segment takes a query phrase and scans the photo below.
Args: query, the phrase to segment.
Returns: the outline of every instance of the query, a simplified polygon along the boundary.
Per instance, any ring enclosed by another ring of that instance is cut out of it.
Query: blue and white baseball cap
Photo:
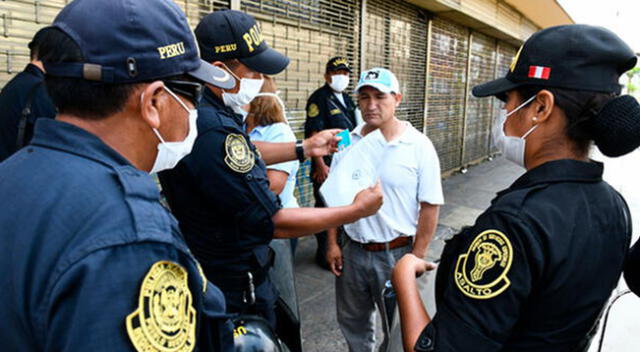
[[[170,0],[75,0],[63,8],[51,26],[60,30],[69,36],[80,48],[85,62],[77,62],[43,63],[48,75],[60,77],[70,77],[107,83],[134,83],[155,80],[178,75],[186,74],[204,83],[227,89],[235,86],[235,80],[226,72],[200,59],[195,37],[188,24],[186,16],[177,4]]]
[[[368,86],[372,87],[382,92],[387,93],[400,93],[399,83],[396,77],[392,72],[387,69],[383,68],[373,68],[363,72],[360,77],[358,84],[356,88],[356,93],[363,87]]]

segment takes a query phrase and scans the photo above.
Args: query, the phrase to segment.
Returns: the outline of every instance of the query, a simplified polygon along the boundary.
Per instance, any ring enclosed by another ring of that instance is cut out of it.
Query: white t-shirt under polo
[[[354,223],[344,225],[345,230],[351,239],[360,243],[383,242],[388,242],[402,235],[415,235],[420,207],[420,201],[436,205],[444,204],[441,182],[439,160],[433,145],[427,136],[415,129],[410,123],[402,121],[407,125],[403,133],[394,140],[388,143],[378,128],[363,137],[361,133],[364,124],[357,126],[351,133],[352,145],[365,138],[375,146],[379,153],[377,167],[384,197],[383,207],[376,214],[359,220]],[[333,169],[352,148],[347,149],[333,156],[332,167]]]

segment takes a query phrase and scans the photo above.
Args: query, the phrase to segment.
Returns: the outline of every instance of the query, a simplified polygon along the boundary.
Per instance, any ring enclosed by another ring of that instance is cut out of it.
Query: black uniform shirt
[[[36,66],[32,64],[28,64],[24,70],[16,75],[12,80],[7,83],[0,94],[0,161],[4,160],[17,150],[18,125],[23,110],[26,105],[28,100],[31,99],[31,111],[28,117],[27,127],[25,130],[24,144],[26,145],[31,138],[33,133],[33,127],[36,118],[44,117],[47,118],[54,118],[56,114],[56,110],[47,93],[43,83],[44,79],[44,73]]]
[[[174,168],[160,173],[160,180],[170,206],[190,247],[203,266],[207,276],[213,276],[217,270],[238,271],[256,270],[255,265],[262,267],[268,265],[269,253],[267,245],[273,237],[274,229],[272,217],[281,207],[280,201],[270,189],[265,166],[256,149],[242,129],[240,117],[227,107],[210,90],[206,90],[198,110],[198,135],[191,153]]]
[[[466,229],[449,241],[445,247],[436,280],[436,298],[437,312],[416,343],[416,351],[573,351],[590,331],[619,279],[630,239],[624,201],[620,195],[602,179],[603,167],[601,163],[559,160],[546,163],[527,172],[506,190],[500,192],[472,227]]]
[[[225,313],[225,301],[221,290],[207,282],[197,262],[186,246],[174,219],[160,203],[157,186],[148,174],[133,167],[129,162],[91,133],[70,124],[48,119],[39,119],[36,125],[33,143],[0,164],[0,198],[6,205],[0,213],[0,283],[3,288],[0,294],[0,337],[3,351],[137,351],[166,350],[223,351],[233,350],[232,333],[233,326]]]
[[[306,109],[305,132],[305,138],[309,137],[315,132],[327,129],[347,129],[351,131],[356,127],[355,110],[355,105],[347,93],[341,93],[346,105],[345,107],[335,95],[333,90],[327,83],[314,92],[308,99]],[[331,157],[327,156],[324,161],[329,165]]]

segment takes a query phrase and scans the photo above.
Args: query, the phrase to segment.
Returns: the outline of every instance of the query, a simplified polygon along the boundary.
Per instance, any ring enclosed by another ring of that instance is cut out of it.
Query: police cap
[[[253,17],[243,12],[235,10],[220,10],[205,16],[196,27],[195,32],[203,59],[208,62],[221,61],[237,59],[250,68],[260,73],[272,75],[282,71],[289,65],[289,58],[268,46],[262,34],[260,26]]]
[[[184,74],[190,75],[196,79],[226,89],[233,87],[236,83],[229,74],[203,61],[199,57],[196,43],[185,14],[172,0],[139,1],[117,0],[76,0],[65,7],[58,15],[51,26],[60,30],[70,37],[81,48],[85,63],[44,63],[47,74],[60,77],[71,77],[108,83],[135,83]]]
[[[329,72],[341,70],[345,70],[349,72],[352,72],[347,58],[342,56],[332,57],[327,63],[326,66],[326,70],[327,74]]]
[[[620,75],[635,66],[637,59],[631,48],[610,30],[596,26],[575,24],[551,27],[535,33],[525,42],[513,59],[510,69],[505,77],[474,87],[472,92],[475,97],[495,96],[504,99],[504,93],[521,86],[530,85],[599,92],[609,92],[619,94],[621,90],[618,80]]]

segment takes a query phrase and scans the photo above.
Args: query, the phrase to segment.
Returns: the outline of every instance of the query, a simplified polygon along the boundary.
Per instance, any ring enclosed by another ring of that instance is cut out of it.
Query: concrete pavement
[[[454,175],[444,180],[443,185],[446,204],[441,208],[438,227],[435,238],[429,249],[428,259],[433,260],[439,258],[446,238],[454,234],[464,226],[473,224],[477,216],[488,207],[496,192],[508,187],[524,170],[499,157],[494,160],[469,168],[467,173]],[[295,271],[302,323],[303,347],[305,352],[347,351],[346,344],[336,322],[334,284],[334,275],[321,269],[314,264],[315,242],[314,237],[306,237],[299,242],[295,260]],[[632,295],[622,296],[612,308],[602,351],[640,351],[640,335],[635,334],[634,323],[640,313],[640,299]],[[634,219],[634,229],[640,229],[640,188],[635,180],[640,174],[640,150],[626,157],[617,159],[607,159],[595,152],[593,159],[606,161],[605,179],[623,194],[630,205]],[[422,290],[428,309],[433,310],[433,280],[427,280]],[[596,337],[589,352],[596,352],[600,334]],[[381,339],[380,323],[378,318],[378,343]],[[617,293],[627,288],[622,281]]]

